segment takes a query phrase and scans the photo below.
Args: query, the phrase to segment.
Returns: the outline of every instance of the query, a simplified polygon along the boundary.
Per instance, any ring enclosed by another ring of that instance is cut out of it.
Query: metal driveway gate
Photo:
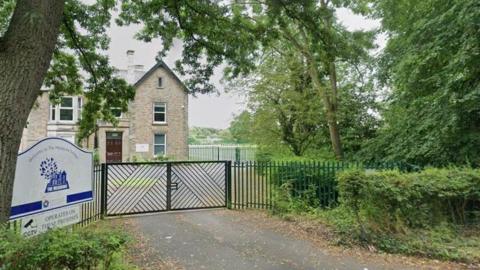
[[[206,161],[201,162],[189,161],[184,162],[132,163],[112,163],[104,164],[105,176],[105,184],[103,189],[105,210],[106,215],[117,215],[143,213],[175,210],[227,207],[227,189],[230,172],[230,161]]]

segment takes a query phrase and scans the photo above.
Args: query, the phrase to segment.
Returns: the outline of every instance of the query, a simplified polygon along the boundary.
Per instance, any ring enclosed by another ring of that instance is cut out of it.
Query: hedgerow
[[[348,170],[337,173],[337,182],[339,202],[331,208],[322,207],[315,195],[316,186],[309,186],[304,196],[295,196],[293,183],[288,182],[275,189],[275,202],[272,213],[289,219],[301,216],[308,219],[318,219],[329,226],[336,237],[332,239],[337,243],[347,245],[358,244],[376,248],[383,251],[472,263],[480,263],[480,170],[468,168],[447,168],[445,169],[426,169],[419,172],[403,173],[397,170],[374,170],[362,169]]]
[[[480,170],[468,168],[451,168],[447,169],[426,169],[420,172],[410,173],[402,173],[398,171],[368,172],[364,170],[353,170],[340,173],[338,177],[338,184],[341,202],[355,212],[359,212],[371,229],[375,229],[392,232],[401,232],[410,228],[426,228],[444,223],[449,223],[463,225],[478,221],[480,210]]]
[[[66,229],[55,229],[35,237],[25,238],[8,229],[0,229],[0,269],[22,269],[26,270],[33,269],[125,269],[132,269],[125,265],[121,257],[123,250],[128,238],[125,234],[114,230],[110,230],[86,227],[88,228]]]

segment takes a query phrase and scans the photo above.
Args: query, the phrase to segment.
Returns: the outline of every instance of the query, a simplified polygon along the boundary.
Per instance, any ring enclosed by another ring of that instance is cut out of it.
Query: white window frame
[[[57,111],[57,110],[56,106],[55,106],[51,104],[49,106],[49,121],[51,122],[55,122],[59,119],[56,117]]]
[[[163,102],[154,102],[152,106],[152,120],[154,124],[166,124],[168,120],[167,117],[167,103]],[[164,121],[155,121],[155,107],[158,105],[163,105],[164,109]]]
[[[154,133],[153,139],[153,143],[152,152],[154,157],[160,156],[159,155],[155,154],[155,146],[164,146],[164,151],[163,156],[166,156],[167,154],[167,134],[165,133]],[[155,136],[157,135],[164,135],[164,144],[156,144],[155,141]]]
[[[71,99],[71,102],[72,106],[70,107],[62,107],[62,103],[61,101],[58,105],[58,121],[61,122],[70,123],[74,122],[76,118],[75,115],[76,114],[75,111],[75,100],[74,98],[69,96],[64,96],[66,97],[61,97],[61,99]],[[71,110],[72,112],[72,119],[70,120],[60,120],[62,108],[64,110]]]
[[[83,105],[83,100],[81,97],[77,96],[63,96],[60,98],[68,98],[72,99],[72,107],[62,107],[61,104],[61,100],[60,103],[55,105],[51,104],[50,103],[49,110],[49,122],[52,123],[64,123],[73,124],[77,122],[80,118],[81,113]],[[60,110],[62,110],[63,109],[68,109],[72,110],[72,120],[61,120],[60,117]]]

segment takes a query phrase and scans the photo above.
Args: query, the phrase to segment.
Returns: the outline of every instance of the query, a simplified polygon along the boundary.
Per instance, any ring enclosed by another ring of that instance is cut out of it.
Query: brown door
[[[106,161],[107,163],[116,162],[122,162],[122,133],[120,132],[107,132],[106,135]]]

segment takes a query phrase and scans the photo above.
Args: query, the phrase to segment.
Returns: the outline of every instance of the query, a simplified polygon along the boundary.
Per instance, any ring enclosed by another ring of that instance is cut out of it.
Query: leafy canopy
[[[44,87],[51,89],[50,97],[53,102],[59,102],[62,95],[84,95],[87,101],[83,109],[78,139],[85,138],[95,130],[97,120],[101,119],[115,124],[117,120],[112,113],[112,108],[119,108],[123,111],[127,111],[128,103],[134,96],[134,89],[122,79],[116,76],[116,71],[110,64],[105,52],[108,48],[110,40],[106,34],[112,20],[112,14],[119,8],[119,15],[115,22],[120,25],[143,24],[143,29],[137,33],[137,38],[147,42],[154,38],[160,38],[164,44],[159,53],[159,59],[167,54],[175,38],[183,41],[183,58],[177,62],[177,70],[187,77],[186,86],[194,93],[211,92],[214,88],[209,80],[215,67],[224,62],[235,67],[231,70],[235,75],[252,69],[257,50],[252,49],[258,45],[255,41],[259,39],[256,35],[265,31],[256,31],[255,27],[227,4],[213,1],[174,1],[160,0],[142,1],[126,0],[121,2],[113,0],[99,0],[86,2],[78,0],[66,0],[60,32],[49,71],[44,81]],[[16,0],[8,0],[0,2],[0,38],[6,30],[15,7]]]
[[[376,159],[402,160],[420,164],[446,165],[450,163],[463,164],[480,162],[480,105],[480,41],[480,2],[475,0],[453,0],[445,1],[427,0],[423,1],[407,0],[384,0],[375,2],[377,14],[382,20],[382,27],[390,36],[385,50],[380,59],[380,80],[392,90],[387,109],[384,113],[385,124],[380,132],[380,136],[371,142],[365,150],[365,157]]]

